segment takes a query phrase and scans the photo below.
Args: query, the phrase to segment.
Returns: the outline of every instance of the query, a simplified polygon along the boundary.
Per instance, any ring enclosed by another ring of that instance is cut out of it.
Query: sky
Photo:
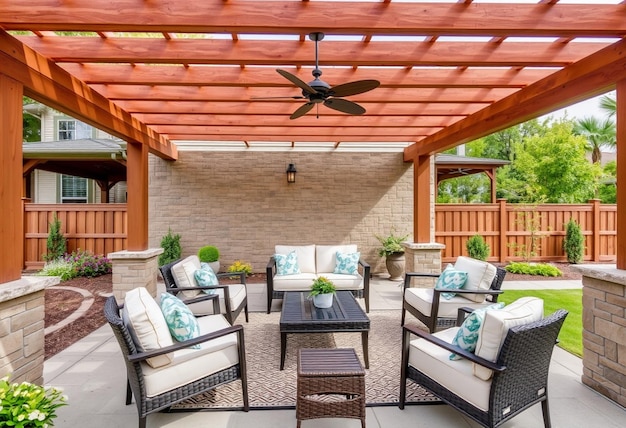
[[[603,95],[601,95],[564,108],[551,113],[545,116],[551,116],[555,118],[565,117],[566,113],[568,118],[572,118],[579,119],[584,117],[593,116],[600,118],[605,118],[606,114],[599,108],[599,100]],[[605,95],[615,95],[615,92],[610,92]]]

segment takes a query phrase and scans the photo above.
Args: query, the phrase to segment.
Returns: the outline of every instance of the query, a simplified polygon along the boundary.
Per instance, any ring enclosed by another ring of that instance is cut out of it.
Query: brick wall
[[[626,408],[626,276],[621,272],[614,269],[594,271],[586,269],[583,273],[583,370],[582,382]]]
[[[255,151],[207,152],[179,151],[179,161],[169,162],[151,155],[149,183],[150,246],[157,247],[169,228],[182,235],[181,242],[184,256],[194,253],[203,245],[216,245],[221,253],[221,269],[225,270],[237,258],[251,263],[255,272],[263,272],[276,244],[310,244],[355,243],[375,272],[385,272],[384,262],[376,253],[377,241],[375,234],[387,234],[394,225],[399,232],[411,233],[413,225],[413,164],[403,162],[403,153],[307,152],[263,152]],[[285,172],[289,163],[295,163],[297,170],[296,183],[287,184]]]

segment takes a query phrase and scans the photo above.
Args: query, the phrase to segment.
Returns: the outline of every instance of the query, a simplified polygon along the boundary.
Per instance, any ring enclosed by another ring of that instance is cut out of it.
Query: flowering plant
[[[0,426],[9,426],[17,428],[46,427],[53,425],[52,421],[56,416],[55,412],[58,407],[66,405],[67,396],[63,395],[61,389],[53,387],[44,387],[27,382],[17,383],[10,383],[8,375],[0,380]]]
[[[83,277],[95,277],[106,274],[111,273],[112,269],[111,261],[103,255],[95,255],[89,252],[78,249],[70,254],[66,254],[63,258],[64,260],[73,264],[76,271],[76,276]]]

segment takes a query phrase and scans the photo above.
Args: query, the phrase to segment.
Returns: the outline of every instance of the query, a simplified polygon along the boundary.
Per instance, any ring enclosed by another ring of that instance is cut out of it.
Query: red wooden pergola
[[[0,284],[21,277],[22,205],[22,94],[128,141],[128,250],[144,250],[148,244],[148,152],[169,160],[177,160],[176,142],[237,141],[244,144],[285,141],[293,145],[304,143],[407,143],[403,159],[414,164],[415,193],[430,195],[431,155],[616,88],[618,147],[626,137],[626,3],[589,0],[588,4],[565,4],[555,0],[539,0],[534,4],[516,2],[484,3],[463,0],[440,3],[391,1],[369,2],[318,1],[128,0],[93,1],[0,0],[0,204],[2,211],[0,218]],[[318,119],[313,111],[297,120],[288,119],[303,100],[265,98],[299,96],[301,91],[274,70],[283,68],[308,83],[314,66],[315,46],[307,34],[320,31],[327,35],[318,47],[323,79],[332,85],[364,79],[376,79],[382,83],[377,89],[348,98],[368,110],[363,116],[350,116],[322,106]],[[417,243],[430,241],[430,203],[427,197],[415,198],[413,235]],[[626,234],[618,235],[617,268],[626,270]],[[618,205],[626,203],[626,168],[618,169]],[[617,228],[626,230],[626,214],[619,215]],[[626,164],[626,151],[617,150],[618,164]]]

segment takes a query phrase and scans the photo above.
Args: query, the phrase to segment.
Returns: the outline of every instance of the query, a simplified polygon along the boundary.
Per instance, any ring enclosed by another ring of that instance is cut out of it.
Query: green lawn
[[[550,290],[507,290],[499,296],[498,301],[508,304],[522,297],[528,296],[532,296],[540,298],[544,300],[544,314],[548,315],[559,309],[566,309],[569,313],[564,323],[559,335],[559,342],[558,346],[577,356],[582,357],[582,289],[574,289],[554,290]]]

